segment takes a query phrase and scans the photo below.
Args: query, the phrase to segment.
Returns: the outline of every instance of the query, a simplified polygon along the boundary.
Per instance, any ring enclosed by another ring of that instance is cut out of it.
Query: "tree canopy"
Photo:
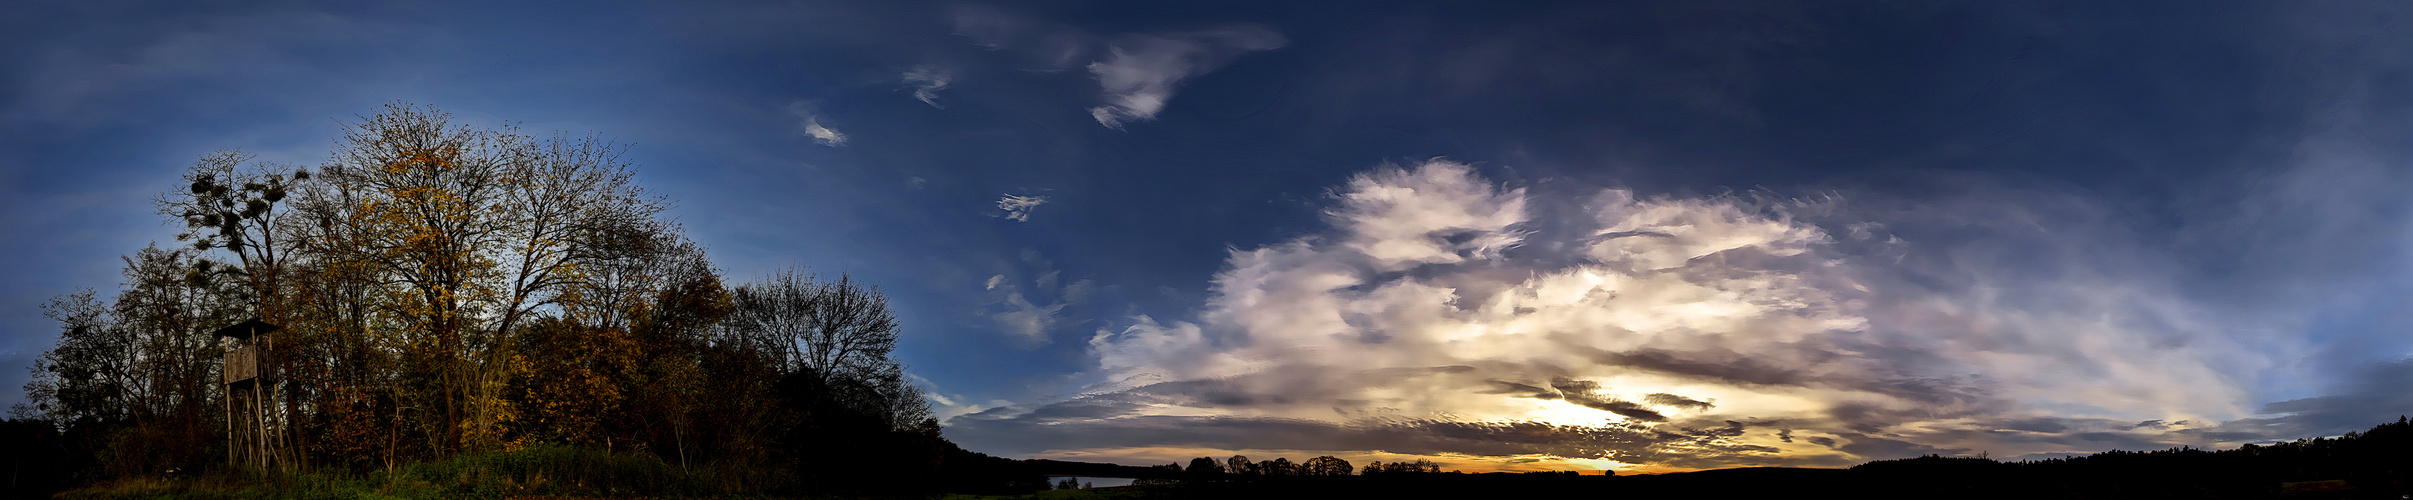
[[[59,344],[40,358],[15,417],[49,422],[96,462],[95,476],[225,467],[220,357],[241,341],[211,337],[215,328],[252,318],[284,326],[267,369],[286,443],[306,467],[369,470],[458,455],[558,444],[650,455],[683,467],[749,467],[791,471],[795,487],[817,491],[873,479],[925,480],[962,451],[943,440],[924,400],[891,354],[904,329],[877,288],[843,275],[828,280],[793,268],[733,286],[663,212],[671,203],[638,186],[623,145],[593,136],[531,135],[511,126],[472,128],[433,108],[397,103],[348,124],[325,161],[314,168],[263,162],[237,150],[206,153],[155,201],[159,215],[182,230],[173,246],[143,248],[125,257],[125,282],[113,295],[87,289],[57,297],[44,310],[62,328]]]

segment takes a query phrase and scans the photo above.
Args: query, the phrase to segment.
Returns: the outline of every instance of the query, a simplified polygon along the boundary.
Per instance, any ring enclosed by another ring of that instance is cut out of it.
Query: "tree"
[[[1259,472],[1256,465],[1243,455],[1234,455],[1225,461],[1227,471],[1232,474],[1243,475],[1257,475]]]
[[[54,298],[43,306],[45,316],[61,324],[62,334],[56,346],[35,360],[32,381],[25,387],[32,412],[57,423],[120,422],[128,419],[133,409],[130,401],[136,391],[136,361],[139,357],[134,340],[90,289]]]
[[[400,355],[396,395],[430,448],[445,454],[463,449],[464,411],[492,414],[494,407],[464,408],[482,378],[479,368],[495,368],[493,358],[483,356],[498,339],[477,330],[479,319],[495,315],[497,258],[504,237],[501,196],[504,172],[516,135],[452,125],[446,113],[394,103],[384,111],[351,125],[321,176],[342,190],[332,204],[313,205],[322,220],[338,220],[357,229],[345,232],[356,240],[337,242],[330,249],[368,267],[366,278],[386,286],[374,287],[372,298],[381,328],[371,329],[381,348]]]
[[[851,277],[843,276],[835,283],[816,283],[814,277],[788,269],[776,272],[761,283],[742,285],[736,292],[737,314],[730,319],[730,326],[746,340],[777,356],[786,371],[815,373],[822,380],[868,375],[885,369],[897,338],[897,323],[878,290],[852,283]]]
[[[1219,475],[1224,473],[1224,467],[1212,457],[1199,457],[1193,459],[1184,471],[1185,474],[1196,476],[1206,476]]]
[[[286,323],[288,304],[293,303],[285,282],[297,245],[279,229],[291,218],[286,202],[294,187],[310,182],[311,172],[295,166],[254,161],[255,156],[235,150],[222,150],[204,155],[183,173],[184,189],[168,191],[153,199],[158,214],[185,226],[175,239],[190,243],[191,261],[181,263],[194,282],[221,281],[231,304],[239,310],[219,325],[179,325],[187,333],[208,331],[246,316],[278,324]],[[301,401],[291,396],[297,387],[280,378],[277,383],[262,388],[265,394],[285,395],[270,410],[283,422],[300,413]],[[291,372],[283,356],[264,358],[269,373]],[[304,444],[290,427],[283,427],[283,442],[292,447]],[[199,406],[193,407],[179,425],[193,427]]]
[[[1318,476],[1343,476],[1350,475],[1353,471],[1352,465],[1344,460],[1329,456],[1320,456],[1303,463],[1301,475]]]
[[[124,259],[124,287],[107,303],[89,290],[55,298],[44,306],[45,315],[60,323],[63,332],[56,346],[34,362],[34,380],[25,387],[30,404],[18,409],[21,417],[39,418],[67,428],[74,435],[91,437],[84,451],[113,457],[106,465],[112,473],[199,466],[208,461],[207,448],[218,434],[218,345],[209,332],[244,309],[235,303],[241,292],[217,274],[195,272],[195,260],[183,250],[164,250],[152,245]]]
[[[591,446],[615,453],[647,453],[677,464],[767,469],[790,486],[872,484],[937,484],[936,471],[999,469],[975,474],[1019,490],[1044,485],[1000,459],[969,453],[944,440],[926,402],[892,354],[902,329],[879,290],[844,275],[825,281],[793,271],[728,288],[701,248],[659,215],[668,203],[639,189],[619,145],[591,137],[531,137],[511,127],[469,128],[434,109],[398,103],[350,124],[326,162],[309,169],[262,162],[236,150],[205,154],[156,200],[159,213],[184,228],[176,247],[148,248],[127,257],[125,286],[112,297],[91,291],[61,296],[46,308],[62,329],[59,344],[37,360],[27,402],[13,413],[64,429],[71,452],[122,476],[201,464],[225,439],[219,366],[227,345],[211,331],[253,317],[278,323],[275,385],[295,443],[314,442],[307,459],[362,471],[462,453],[507,450],[526,443]]]
[[[734,311],[723,324],[723,338],[769,356],[782,373],[805,378],[806,397],[873,413],[895,429],[918,427],[930,419],[926,401],[904,378],[902,366],[891,357],[899,334],[897,321],[877,288],[864,286],[843,275],[835,282],[816,282],[813,277],[791,269],[778,271],[761,282],[740,285],[733,293]]]
[[[127,346],[136,358],[135,398],[130,405],[133,429],[115,443],[113,453],[122,458],[116,465],[131,470],[199,467],[212,456],[205,449],[222,434],[218,422],[221,379],[217,369],[224,353],[213,330],[239,320],[255,309],[247,298],[257,280],[233,279],[226,275],[198,271],[195,259],[183,250],[162,250],[153,245],[125,258],[124,286],[115,300],[111,311],[134,344]]]
[[[389,384],[398,411],[410,411],[431,448],[444,452],[494,446],[520,411],[505,395],[516,372],[525,368],[526,359],[509,351],[519,327],[541,311],[558,309],[607,263],[653,249],[630,243],[660,241],[668,226],[654,219],[665,205],[634,184],[631,166],[618,159],[623,148],[593,137],[538,139],[509,126],[483,130],[451,123],[448,113],[398,102],[346,128],[346,135],[303,199],[303,221],[282,226],[310,245],[322,277],[357,283],[358,298],[372,305],[340,329],[361,331],[375,350],[397,354],[398,377]]]
[[[1371,462],[1363,468],[1362,474],[1367,475],[1406,474],[1440,473],[1440,464],[1422,459],[1418,460],[1388,463],[1378,462]]]
[[[240,277],[254,313],[272,322],[282,321],[281,275],[292,249],[291,241],[280,241],[278,227],[284,220],[287,212],[281,209],[292,185],[310,180],[309,171],[288,165],[252,162],[255,156],[229,149],[205,155],[183,174],[187,189],[163,194],[154,201],[160,215],[183,222],[186,230],[176,236],[179,241],[189,241],[193,249],[202,252],[222,251],[233,257],[229,263],[203,259],[194,264],[195,273]]]
[[[1280,477],[1301,475],[1298,467],[1286,458],[1279,457],[1271,461],[1259,463],[1262,475]]]

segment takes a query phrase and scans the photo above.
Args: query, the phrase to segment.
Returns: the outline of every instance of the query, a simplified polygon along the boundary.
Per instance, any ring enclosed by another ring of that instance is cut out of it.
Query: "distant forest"
[[[2068,458],[2005,462],[1983,457],[1928,456],[1866,463],[1848,469],[1742,468],[1668,474],[1628,476],[1557,473],[1444,473],[1438,464],[1422,460],[1394,463],[1371,463],[1349,476],[1347,462],[1325,456],[1306,461],[1317,466],[1297,467],[1283,459],[1256,462],[1240,456],[1219,460],[1209,457],[1152,467],[1156,474],[1094,470],[1086,472],[1148,478],[1143,483],[1166,484],[1144,496],[1179,498],[1249,498],[1273,496],[1304,498],[1460,498],[1590,496],[1609,494],[1632,497],[1789,498],[1793,497],[2034,499],[2039,498],[2187,498],[2191,499],[2316,498],[2404,498],[2413,492],[2413,422],[2403,418],[2362,432],[2214,451],[2185,447],[2151,451],[2112,451]],[[1070,463],[1043,464],[1048,470],[1078,470]]]

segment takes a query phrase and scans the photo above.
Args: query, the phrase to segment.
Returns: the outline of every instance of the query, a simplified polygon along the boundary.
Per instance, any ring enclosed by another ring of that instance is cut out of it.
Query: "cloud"
[[[937,108],[945,108],[937,100],[937,92],[948,87],[952,77],[945,72],[929,66],[920,66],[907,71],[900,77],[902,82],[913,87],[913,96],[918,100]]]
[[[1024,347],[1033,347],[1051,342],[1050,335],[1062,321],[1063,312],[1068,308],[1086,301],[1099,287],[1092,279],[1078,279],[1067,283],[1049,260],[1035,250],[1025,250],[1021,256],[1022,264],[1011,274],[1027,276],[1036,274],[1036,278],[1018,279],[1001,273],[991,276],[981,285],[988,295],[985,315],[995,322]]]
[[[907,373],[906,377],[910,383],[918,388],[926,399],[933,403],[932,412],[936,419],[945,421],[961,415],[976,413],[1000,406],[1010,404],[1010,402],[999,400],[986,403],[974,403],[966,400],[962,396],[950,394],[944,391],[933,382],[918,375]]]
[[[2226,442],[2209,424],[2251,416],[2249,374],[2271,365],[2263,341],[2183,297],[2158,257],[2105,218],[2110,209],[2052,191],[1941,179],[1932,198],[1780,197],[1761,192],[1690,197],[1642,196],[1623,189],[1536,192],[1490,182],[1466,164],[1439,160],[1362,172],[1332,194],[1322,230],[1295,239],[1231,251],[1194,319],[1141,316],[1096,332],[1088,342],[1101,379],[1154,382],[1094,390],[1071,400],[1004,407],[958,418],[966,432],[1082,436],[1037,450],[997,436],[1003,452],[1113,448],[1273,445],[1236,430],[1266,428],[1275,433],[1337,432],[1348,437],[1305,439],[1292,448],[1338,453],[1531,454],[1662,467],[1828,463],[1983,449],[2005,455]],[[1409,430],[1533,430],[1552,437],[1516,446],[1425,437]]]
[[[1695,411],[1705,411],[1714,409],[1715,405],[1709,402],[1695,400],[1678,395],[1663,393],[1654,393],[1645,396],[1645,400],[1651,404]]]
[[[1570,403],[1616,414],[1632,420],[1646,422],[1661,422],[1668,421],[1666,417],[1641,405],[1599,394],[1600,386],[1595,382],[1563,379],[1553,380],[1552,387],[1558,390],[1561,398]]]
[[[996,203],[997,208],[1004,212],[1003,217],[1009,220],[1027,222],[1033,209],[1038,206],[1047,202],[1049,197],[1036,195],[1025,196],[1021,195],[1005,194]]]
[[[2413,415],[2413,396],[2402,389],[2413,382],[2413,357],[2387,362],[2371,363],[2353,367],[2328,395],[2269,403],[2260,408],[2256,417],[2224,422],[2214,426],[2187,426],[2188,422],[2168,423],[2152,421],[2136,423],[2137,427],[2157,430],[2187,427],[2176,432],[2202,436],[2206,439],[2228,442],[2264,442],[2314,436],[2332,436],[2366,430],[2386,417]]]
[[[987,48],[1021,55],[1036,63],[1040,71],[1060,71],[1080,64],[1099,80],[1103,104],[1088,109],[1092,117],[1108,128],[1120,129],[1127,123],[1154,119],[1174,94],[1177,86],[1184,80],[1212,72],[1245,53],[1277,49],[1289,43],[1286,37],[1265,27],[1251,24],[1233,25],[1203,30],[1108,36],[1093,35],[1084,30],[988,6],[962,5],[950,12],[955,34]]]
[[[1058,23],[1049,22],[988,6],[974,5],[959,5],[950,13],[955,35],[970,38],[974,43],[992,50],[1010,51],[1025,55],[1039,65],[1040,70],[1057,71],[1077,65],[1095,51],[1096,39],[1084,31]]]
[[[1182,80],[1213,71],[1243,53],[1276,49],[1288,43],[1285,37],[1263,27],[1244,25],[1207,31],[1124,36],[1109,44],[1106,58],[1088,65],[1088,70],[1098,78],[1106,104],[1089,109],[1094,119],[1107,127],[1119,129],[1127,122],[1152,120],[1173,95],[1175,86]]]
[[[846,135],[821,123],[818,117],[806,103],[800,101],[791,104],[787,107],[788,111],[799,118],[802,134],[812,138],[817,142],[825,146],[835,147],[844,145],[848,139]]]
[[[1006,327],[1009,332],[1030,343],[1044,343],[1047,339],[1046,332],[1055,324],[1055,315],[1066,307],[1067,303],[1061,302],[1045,306],[1034,305],[1020,291],[1006,292],[1003,302],[1008,310],[992,316]]]

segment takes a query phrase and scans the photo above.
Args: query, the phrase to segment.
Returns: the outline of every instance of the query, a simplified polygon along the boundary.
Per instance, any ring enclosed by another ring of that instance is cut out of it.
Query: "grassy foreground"
[[[58,498],[77,500],[143,499],[492,499],[538,497],[577,498],[587,497],[634,498],[759,497],[758,492],[779,490],[793,482],[778,474],[737,467],[680,467],[646,455],[557,446],[536,446],[514,451],[457,457],[447,460],[398,466],[394,470],[363,473],[328,471],[275,475],[235,472],[224,472],[187,476],[170,475],[113,480],[61,493]]]

